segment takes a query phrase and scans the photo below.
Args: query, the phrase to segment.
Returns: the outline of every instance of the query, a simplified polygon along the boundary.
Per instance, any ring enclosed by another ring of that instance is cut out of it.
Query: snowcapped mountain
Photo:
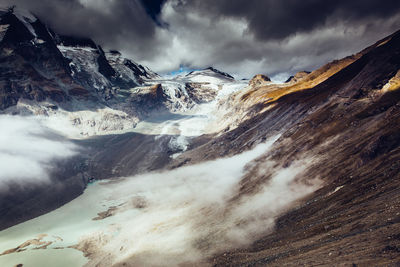
[[[149,69],[138,64],[128,59],[122,57],[118,51],[113,51],[105,53],[102,48],[89,39],[84,39],[61,36],[56,36],[57,46],[65,58],[70,61],[69,66],[71,70],[71,76],[76,80],[80,81],[86,88],[95,88],[97,92],[101,92],[104,96],[105,100],[110,100],[118,94],[118,90],[124,90],[139,86],[144,84],[146,80],[160,77]]]
[[[218,70],[212,67],[205,68],[207,69],[193,71],[184,76],[193,82],[208,82],[213,81],[208,77],[214,77],[216,83],[220,83],[222,81],[233,81],[234,79],[232,76],[227,73]]]
[[[190,110],[196,105],[214,100],[224,83],[234,83],[234,77],[210,67],[206,69],[192,72],[184,76],[179,76],[167,79],[160,76],[148,68],[122,56],[119,51],[105,51],[91,39],[61,35],[55,32],[30,13],[25,11],[9,9],[0,11],[0,28],[1,32],[0,49],[0,112],[7,114],[40,114],[69,121],[84,136],[132,129],[140,120],[156,113],[180,112]]]
[[[0,44],[2,51],[1,57],[3,70],[1,74],[3,83],[6,83],[6,88],[18,87],[12,96],[4,94],[1,103],[1,109],[15,105],[20,98],[41,101],[49,99],[58,103],[68,102],[72,99],[85,100],[89,99],[104,103],[117,95],[119,89],[126,89],[144,84],[145,80],[158,77],[156,73],[128,59],[123,58],[118,52],[105,53],[100,46],[89,39],[58,35],[33,15],[18,12],[11,9],[0,13],[1,37]],[[5,75],[7,66],[12,75]]]

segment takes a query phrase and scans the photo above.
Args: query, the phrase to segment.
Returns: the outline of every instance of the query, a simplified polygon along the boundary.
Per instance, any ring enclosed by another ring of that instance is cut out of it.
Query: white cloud
[[[168,0],[163,7],[159,18],[169,27],[160,27],[148,16],[139,0],[120,1],[106,0],[43,0],[39,1],[25,0],[3,0],[6,5],[16,4],[22,8],[26,8],[37,14],[59,33],[92,38],[106,49],[115,49],[120,50],[129,57],[161,73],[177,70],[181,64],[198,68],[213,66],[234,75],[239,78],[250,77],[255,74],[262,73],[272,77],[284,73],[292,74],[301,70],[313,70],[329,61],[353,54],[397,30],[400,26],[399,4],[379,4],[375,1],[356,1],[363,4],[364,9],[356,9],[347,1],[341,1],[325,4],[310,2],[300,4],[295,1],[289,5],[278,1],[216,1],[194,1]],[[297,11],[300,6],[302,12]]]
[[[272,162],[264,162],[263,174],[272,174],[272,178],[261,183],[261,190],[246,194],[238,193],[243,176],[250,167],[250,162],[271,149],[276,138],[272,138],[265,144],[258,145],[255,149],[230,158],[225,158],[160,173],[150,173],[127,178],[119,182],[106,183],[90,193],[97,195],[96,199],[106,207],[105,202],[118,206],[119,211],[113,216],[104,220],[101,227],[97,226],[96,231],[90,234],[86,231],[81,243],[95,253],[90,257],[94,260],[88,265],[93,266],[99,263],[103,266],[126,262],[144,266],[175,266],[186,263],[204,261],[214,253],[248,244],[273,227],[276,217],[284,212],[293,202],[318,188],[318,183],[304,184],[294,179],[303,172],[310,162],[303,161],[286,168],[274,168]],[[137,202],[144,203],[137,209]],[[92,199],[87,194],[85,198]],[[239,195],[237,200],[232,199]]]
[[[23,183],[28,182],[43,182],[48,181],[48,171],[53,161],[73,156],[76,150],[75,145],[66,141],[53,131],[46,127],[40,118],[2,115],[1,114],[0,119],[0,189],[6,187],[7,184],[11,182]]]

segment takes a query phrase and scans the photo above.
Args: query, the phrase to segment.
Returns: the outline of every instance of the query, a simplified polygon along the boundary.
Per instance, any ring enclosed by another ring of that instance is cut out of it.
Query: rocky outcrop
[[[167,107],[167,103],[169,100],[168,96],[165,93],[161,84],[156,84],[146,87],[140,87],[137,92],[132,93],[131,97],[129,99],[129,103],[132,109],[142,118],[150,115],[151,113],[156,112],[160,113],[168,111]]]
[[[304,79],[305,77],[311,73],[312,72],[304,71],[299,71],[301,72],[297,72],[294,76],[290,76],[285,82],[286,83],[296,83]]]
[[[2,27],[4,37],[0,42],[0,109],[4,109],[11,106],[15,105],[21,97],[38,101],[42,101],[47,98],[57,102],[62,102],[68,99],[68,89],[79,88],[79,84],[73,81],[69,73],[70,71],[67,63],[51,38],[50,34],[44,30],[45,26],[37,19],[34,21],[28,18],[19,19],[11,10],[0,15],[0,24]]]
[[[215,72],[215,73],[225,77],[228,79],[234,79],[234,77],[229,74],[225,72],[223,72],[219,70],[212,67],[209,67],[203,70],[208,71],[210,71]]]
[[[186,90],[193,101],[198,104],[205,103],[212,101],[216,98],[217,94],[217,91],[213,88],[209,87],[207,83],[186,83]]]
[[[230,74],[223,72],[212,67],[210,67],[200,70],[196,70],[191,72],[184,76],[187,78],[192,79],[197,78],[195,77],[201,78],[201,76],[205,76],[219,78],[217,79],[228,81],[232,81],[235,79]]]
[[[258,87],[263,85],[269,82],[271,82],[270,78],[268,76],[261,74],[256,74],[249,82],[249,86],[254,87]]]

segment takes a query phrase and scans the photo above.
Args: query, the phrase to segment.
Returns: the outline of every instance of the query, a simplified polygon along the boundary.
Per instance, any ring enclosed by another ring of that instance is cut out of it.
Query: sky
[[[400,29],[400,1],[396,0],[208,0],[0,0],[7,5],[15,5],[20,8],[28,9],[58,32],[65,34],[92,38],[106,49],[119,50],[126,56],[160,73],[168,73],[183,67],[189,69],[198,69],[212,66],[240,78],[249,78],[258,73],[265,74],[276,80],[284,80],[290,75],[303,70],[311,71],[332,60],[341,58],[357,52],[390,34]]]

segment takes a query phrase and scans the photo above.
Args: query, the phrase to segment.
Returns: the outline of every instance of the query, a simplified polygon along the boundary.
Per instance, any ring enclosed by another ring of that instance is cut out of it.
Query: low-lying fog
[[[73,156],[76,152],[77,147],[65,139],[60,135],[46,126],[42,119],[38,117],[32,117],[12,116],[2,115],[0,119],[0,192],[8,188],[8,184],[12,182],[22,185],[31,183],[46,182],[48,179],[48,170],[51,164],[55,160],[59,160]]]
[[[270,150],[278,135],[265,143],[257,146],[252,150],[230,158],[225,158],[168,171],[151,173],[109,181],[98,182],[89,186],[83,195],[64,206],[48,214],[0,232],[0,252],[16,247],[27,240],[35,238],[40,234],[46,234],[42,241],[52,242],[46,249],[32,250],[36,246],[30,245],[27,251],[0,256],[0,266],[22,263],[30,267],[29,262],[35,262],[36,266],[45,266],[40,264],[55,264],[59,266],[71,266],[71,261],[64,264],[64,259],[73,259],[78,267],[87,261],[82,256],[77,258],[76,253],[70,246],[83,251],[90,259],[88,266],[107,266],[126,263],[139,266],[170,266],[194,262],[207,264],[207,259],[215,253],[247,244],[255,240],[261,234],[269,231],[273,228],[276,217],[283,212],[296,200],[315,190],[317,185],[300,184],[295,177],[303,172],[307,166],[306,161],[295,163],[288,168],[271,170],[273,163],[265,162],[265,171],[273,171],[273,176],[257,193],[233,200],[237,194],[239,183],[244,174],[248,163]],[[51,257],[56,252],[58,256]]]
[[[255,159],[273,150],[278,135],[256,146],[251,150],[235,156],[183,167],[168,171],[154,172],[112,180],[101,181],[89,185],[84,194],[58,209],[39,217],[0,232],[0,266],[54,266],[62,267],[79,266],[112,266],[126,263],[130,266],[171,266],[194,263],[207,265],[209,258],[216,253],[249,244],[265,233],[273,229],[276,218],[286,210],[293,202],[315,190],[319,182],[303,184],[297,178],[305,172],[312,160],[308,159],[294,163],[288,168],[278,168],[279,164],[266,160],[258,162],[256,175],[262,177],[267,173],[272,177],[259,186],[259,191],[241,196],[239,192],[240,183],[253,164]],[[68,116],[36,117],[0,116],[0,188],[6,189],[7,183],[12,181],[24,184],[48,181],[48,169],[53,161],[70,157],[79,150],[60,135],[75,136],[77,129],[69,126]],[[175,134],[169,145],[186,151],[188,138],[205,133],[219,122],[218,102],[241,88],[243,84],[225,85],[219,92],[216,100],[199,106],[188,116],[152,122],[143,122],[131,130],[153,135],[155,143],[162,134]]]

